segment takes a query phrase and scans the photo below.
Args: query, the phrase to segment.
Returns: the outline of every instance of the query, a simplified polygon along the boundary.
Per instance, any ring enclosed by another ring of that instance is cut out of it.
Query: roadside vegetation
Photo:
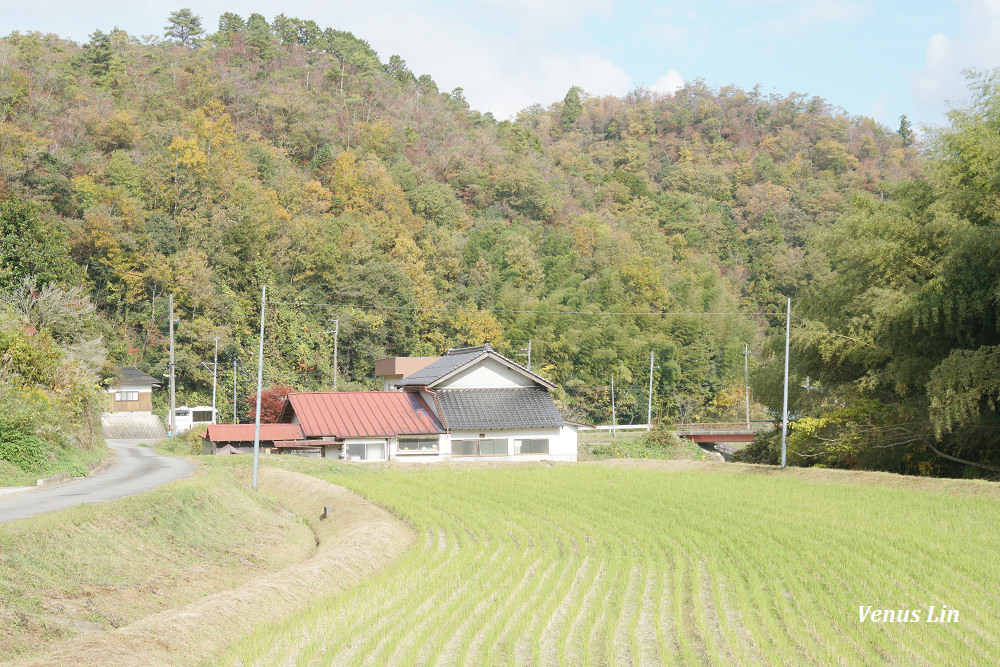
[[[0,528],[0,657],[13,658],[33,656],[60,640],[96,626],[110,630],[214,592],[227,589],[306,557],[314,547],[313,534],[305,524],[260,494],[249,494],[229,470],[211,469],[204,473],[144,494],[9,523]]]
[[[579,436],[580,460],[598,460],[612,458],[638,458],[706,460],[710,458],[703,449],[693,442],[678,437],[667,429],[655,428],[652,432],[638,431],[620,431],[614,435],[608,431],[580,431]]]
[[[37,479],[60,472],[83,476],[87,466],[101,460],[107,452],[100,430],[100,415],[107,402],[99,382],[104,369],[106,352],[102,340],[102,322],[82,288],[62,288],[53,283],[40,284],[30,277],[5,286],[4,276],[10,267],[4,265],[0,270],[0,435],[0,486],[34,485]],[[29,247],[21,259],[26,262],[33,257],[34,235],[43,236],[45,232],[33,207],[0,202],[0,230],[16,219],[20,243]],[[50,272],[43,277],[55,278]]]
[[[697,472],[668,472],[643,468],[681,463],[644,461],[549,466],[537,465],[471,469],[398,466],[355,466],[303,460],[289,464],[360,493],[411,523],[420,536],[414,548],[386,572],[336,596],[321,595],[289,621],[255,626],[219,660],[222,665],[278,664],[628,664],[713,663],[736,664],[821,664],[896,661],[908,664],[992,664],[998,659],[1000,602],[986,567],[1000,547],[1000,537],[986,527],[1000,523],[1000,493],[993,483],[948,481],[916,487],[897,476],[827,471],[820,481],[808,478],[814,471],[780,472],[747,466],[708,467]],[[858,605],[886,609],[928,609],[929,605],[959,609],[960,623],[859,623]],[[228,460],[218,465],[243,466],[246,461]]]

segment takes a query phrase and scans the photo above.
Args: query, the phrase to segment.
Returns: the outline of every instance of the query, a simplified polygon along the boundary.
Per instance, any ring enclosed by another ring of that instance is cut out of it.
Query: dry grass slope
[[[215,594],[183,607],[158,613],[111,632],[82,635],[58,645],[44,656],[22,663],[26,665],[164,665],[197,663],[224,649],[232,635],[236,619],[279,618],[311,602],[318,591],[331,593],[371,575],[399,556],[415,540],[412,531],[388,513],[350,492],[315,478],[274,468],[263,468],[258,485],[262,492],[276,498],[300,516],[307,517],[317,536],[318,548],[314,556],[306,561],[254,580],[237,589]],[[324,504],[337,508],[332,518],[321,522],[319,516]]]

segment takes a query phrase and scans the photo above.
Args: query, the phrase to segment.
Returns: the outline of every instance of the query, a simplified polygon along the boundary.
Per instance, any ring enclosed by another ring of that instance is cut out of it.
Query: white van
[[[182,406],[178,406],[175,410],[175,434],[183,433],[193,428],[200,426],[206,426],[217,422],[217,410],[213,410],[212,406],[198,406],[194,407]]]

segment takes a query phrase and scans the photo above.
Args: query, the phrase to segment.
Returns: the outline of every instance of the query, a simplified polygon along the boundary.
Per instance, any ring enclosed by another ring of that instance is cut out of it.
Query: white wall
[[[452,431],[445,446],[450,459],[454,461],[482,461],[487,460],[518,461],[538,461],[542,460],[559,461],[577,461],[577,436],[575,427],[569,426],[547,428],[495,431]],[[463,456],[452,458],[451,440],[464,439],[480,439],[481,434],[486,438],[502,438],[508,441],[508,456],[489,456],[485,457]],[[516,450],[515,440],[545,438],[549,440],[549,454],[522,454]]]
[[[535,382],[521,373],[491,358],[487,359],[470,368],[463,371],[435,386],[436,389],[496,388],[520,388],[537,386]]]
[[[438,436],[438,448],[436,452],[424,450],[412,452],[399,450],[397,437],[345,439],[345,445],[384,442],[389,460],[405,462],[419,462],[428,463],[452,460],[457,461],[542,461],[577,461],[577,430],[573,425],[543,429],[529,429],[498,431],[458,431]],[[494,456],[478,457],[468,456],[452,457],[451,440],[456,439],[478,439],[481,433],[486,438],[506,439],[508,455],[504,456]],[[516,450],[516,440],[544,438],[549,440],[549,454],[522,454]],[[325,453],[326,458],[340,458],[340,446],[326,446]],[[436,436],[414,436],[412,437],[431,438]]]

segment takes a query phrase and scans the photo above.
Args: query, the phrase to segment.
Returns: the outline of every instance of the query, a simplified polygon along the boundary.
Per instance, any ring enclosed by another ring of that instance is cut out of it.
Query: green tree
[[[384,71],[392,78],[403,83],[410,83],[416,80],[412,72],[407,66],[405,61],[399,55],[392,55],[384,67]]]
[[[58,231],[43,223],[34,204],[12,197],[0,202],[0,289],[18,288],[26,277],[34,277],[39,284],[66,281],[76,270],[61,235]]]
[[[252,13],[248,18],[246,24],[248,35],[247,43],[250,48],[257,56],[258,60],[266,62],[274,58],[276,54],[276,39],[265,17],[258,13]]]
[[[218,24],[218,32],[216,38],[221,46],[231,46],[233,42],[233,34],[245,31],[246,27],[246,22],[237,14],[230,12],[225,12],[220,16]]]
[[[583,111],[583,105],[581,97],[582,89],[577,86],[572,86],[569,90],[564,98],[561,113],[561,123],[564,131],[570,128]]]
[[[247,27],[245,21],[237,14],[230,12],[225,12],[219,17],[218,32],[238,32],[243,30]]]
[[[204,32],[201,23],[201,17],[194,15],[188,7],[170,13],[167,26],[165,26],[164,33],[166,37],[178,40],[182,46],[197,46],[201,40],[201,36]]]
[[[97,30],[90,35],[90,41],[83,47],[86,60],[89,64],[89,72],[94,77],[101,77],[107,74],[114,54],[111,42],[111,36],[100,30]]]
[[[912,130],[911,125],[906,115],[904,114],[899,117],[900,124],[897,133],[902,139],[903,146],[910,147],[913,143],[914,134]]]

